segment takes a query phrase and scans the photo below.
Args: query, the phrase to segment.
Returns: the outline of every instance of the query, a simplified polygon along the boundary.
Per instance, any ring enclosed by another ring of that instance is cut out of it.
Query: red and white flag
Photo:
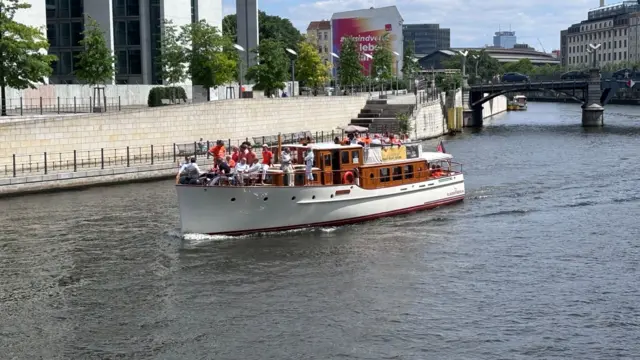
[[[626,83],[626,84],[629,88],[633,88],[635,85],[635,81],[634,81],[631,79],[629,79]]]
[[[438,145],[436,150],[437,152],[446,153],[444,146],[442,141],[440,141],[440,143]]]

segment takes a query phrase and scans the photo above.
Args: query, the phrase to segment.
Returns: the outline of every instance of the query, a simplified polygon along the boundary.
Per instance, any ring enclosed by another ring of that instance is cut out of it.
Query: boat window
[[[342,164],[346,164],[350,163],[349,159],[350,159],[349,155],[349,151],[342,151],[341,154],[341,162]]]
[[[405,165],[403,170],[404,172],[404,178],[407,179],[411,179],[414,177],[413,170],[413,165]]]
[[[389,168],[380,168],[380,182],[388,182],[390,181],[389,174]]]
[[[356,151],[352,151],[352,163],[354,164],[358,164],[359,162],[359,151],[355,150]]]
[[[397,167],[393,167],[393,180],[396,181],[402,180],[402,167],[400,166],[395,166]]]
[[[325,154],[324,157],[324,163],[323,167],[326,166],[331,166],[331,155],[329,154]]]

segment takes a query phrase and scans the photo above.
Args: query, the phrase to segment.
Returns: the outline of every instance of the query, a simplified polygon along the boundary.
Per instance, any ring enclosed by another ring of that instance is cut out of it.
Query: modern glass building
[[[440,28],[439,24],[405,24],[403,27],[404,46],[406,47],[413,42],[413,50],[417,57],[424,56],[439,50],[451,48],[450,39],[450,29],[446,28]]]
[[[98,22],[105,35],[107,46],[112,49],[116,58],[116,74],[113,82],[120,84],[158,84],[162,82],[159,66],[157,59],[160,52],[160,44],[162,16],[179,26],[204,19],[209,23],[221,29],[222,15],[222,7],[221,0],[46,0],[46,19],[47,37],[50,43],[49,52],[57,56],[58,60],[53,66],[53,74],[50,79],[50,83],[79,83],[73,72],[76,68],[76,56],[83,50],[79,43],[82,38],[85,23],[89,16]]]
[[[493,43],[495,47],[499,47],[507,49],[515,48],[514,47],[517,42],[517,39],[514,31],[499,31],[495,33],[493,39]]]

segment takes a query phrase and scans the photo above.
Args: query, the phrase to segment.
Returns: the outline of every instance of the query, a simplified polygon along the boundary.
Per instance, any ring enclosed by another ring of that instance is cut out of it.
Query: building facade
[[[567,40],[568,31],[566,30],[562,30],[560,34],[560,51],[559,56],[560,62],[562,67],[567,67],[568,63],[567,64],[568,44],[568,38]]]
[[[442,49],[448,49],[451,47],[450,40],[450,29],[446,28],[440,28],[439,24],[405,24],[403,27],[403,40],[404,48],[406,48],[412,44],[413,48],[412,49],[418,58]]]
[[[516,35],[514,31],[499,31],[494,33],[493,41],[494,47],[498,47],[508,49],[514,48],[515,44],[517,43],[517,39]]]
[[[403,55],[403,36],[402,32],[403,20],[396,6],[386,6],[388,7],[373,8],[336,13],[333,14],[331,20],[331,51],[339,55],[341,50],[341,45],[344,38],[349,37],[355,38],[360,56],[360,61],[363,67],[364,74],[368,76],[371,68],[371,60],[365,54],[371,55],[377,45],[379,40],[384,36],[389,36],[391,51],[397,53],[393,71],[394,74],[401,74]],[[335,59],[333,59],[333,64],[335,69]]]
[[[317,47],[318,52],[323,62],[331,62],[331,22],[328,20],[323,20],[321,21],[312,21],[307,28],[307,41],[313,44]]]
[[[595,52],[598,65],[604,65],[625,62],[640,62],[640,51],[638,37],[640,33],[638,17],[640,13],[640,0],[626,1],[621,3],[604,6],[602,2],[600,7],[589,11],[587,20],[571,25],[566,31],[567,49],[566,53],[566,66],[585,67],[593,64],[593,53],[589,45],[601,45]],[[561,42],[564,35],[561,31]]]
[[[50,83],[79,83],[74,74],[77,62],[76,57],[83,49],[79,44],[85,24],[89,18],[95,19],[104,33],[108,48],[112,50],[116,58],[116,73],[114,81],[119,84],[162,84],[161,71],[157,60],[160,53],[160,43],[163,19],[171,20],[175,26],[180,26],[204,19],[210,24],[221,29],[222,15],[222,7],[221,0],[46,0],[46,23],[47,35],[50,45],[49,52],[57,56],[58,60],[53,66],[53,73],[50,79]]]

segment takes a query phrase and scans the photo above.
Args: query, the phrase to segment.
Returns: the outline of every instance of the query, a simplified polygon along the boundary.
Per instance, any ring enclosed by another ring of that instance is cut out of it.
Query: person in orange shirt
[[[214,160],[218,159],[223,160],[225,157],[226,150],[224,144],[222,140],[216,140],[216,145],[212,147],[209,149],[209,153],[214,157]]]
[[[230,168],[234,168],[236,165],[236,161],[234,161],[231,155],[227,155],[225,159]]]
[[[231,151],[232,151],[231,155],[232,159],[236,162],[238,162],[239,158],[239,148],[235,145],[231,147]]]
[[[262,180],[261,184],[264,185],[264,180],[265,182],[267,172],[273,161],[273,153],[269,150],[269,146],[267,144],[263,144],[262,147],[263,147],[262,156]]]

